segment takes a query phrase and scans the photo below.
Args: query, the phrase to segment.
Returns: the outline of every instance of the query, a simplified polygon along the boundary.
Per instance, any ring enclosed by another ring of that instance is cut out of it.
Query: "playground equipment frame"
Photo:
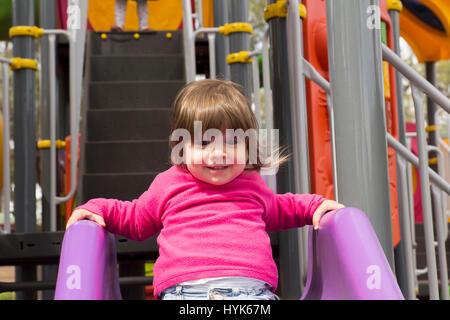
[[[12,60],[0,57],[0,62],[2,65],[2,73],[3,109],[2,107],[3,115],[3,188],[3,195],[4,217],[4,230],[0,229],[0,233],[11,233],[10,212],[10,195],[11,191],[10,180],[10,148],[9,144],[10,138],[10,125],[9,120],[10,108],[9,85],[9,67],[12,63]]]

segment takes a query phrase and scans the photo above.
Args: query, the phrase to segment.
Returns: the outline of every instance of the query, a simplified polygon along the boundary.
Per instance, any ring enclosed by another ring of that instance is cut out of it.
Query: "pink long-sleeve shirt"
[[[143,241],[158,233],[159,256],[154,266],[154,293],[156,297],[166,288],[181,282],[212,277],[239,276],[259,279],[270,284],[274,292],[277,287],[278,273],[272,254],[270,239],[267,233],[312,224],[312,215],[324,199],[321,195],[305,194],[274,194],[257,171],[245,171],[229,183],[218,186],[206,183],[196,179],[186,170],[173,165],[171,168],[157,175],[147,191],[138,198],[130,202],[113,199],[93,199],[78,208],[82,208],[102,216],[109,231],[134,240]]]

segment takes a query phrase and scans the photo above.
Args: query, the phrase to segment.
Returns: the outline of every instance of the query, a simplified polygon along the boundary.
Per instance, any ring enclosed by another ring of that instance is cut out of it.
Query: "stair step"
[[[92,81],[137,81],[160,80],[184,80],[184,58],[180,53],[175,55],[155,55],[133,56],[91,56],[91,74],[90,76]]]
[[[101,174],[123,173],[157,172],[165,170],[169,165],[169,154],[168,139],[161,140],[137,141],[89,142],[85,142],[85,173],[92,174],[92,173]]]
[[[113,174],[102,174],[104,175],[96,174],[85,174],[83,177],[83,192],[82,201],[83,203],[93,198],[112,198],[122,200],[127,200],[129,201],[137,198],[148,189],[153,180],[159,172],[145,172],[143,173]]]
[[[134,82],[130,81],[110,82],[91,82],[89,85],[89,109],[104,109],[108,108],[113,109],[124,108],[122,109],[130,108],[135,109],[140,108],[144,109],[159,108],[170,108],[172,102],[178,92],[186,82],[183,79],[176,81],[144,81]]]
[[[168,140],[170,132],[171,118],[171,109],[134,109],[130,110],[122,109],[104,109],[102,110],[89,110],[87,121],[87,138],[90,142],[94,141],[137,140],[164,139]]]
[[[105,40],[100,38],[103,33],[93,33],[91,40],[91,49],[93,55],[128,55],[157,54],[175,54],[183,52],[183,36],[182,31],[158,31],[156,32],[145,32],[139,33],[139,39],[135,39],[134,36],[135,32],[126,32],[114,33],[106,32],[107,36]],[[171,38],[167,38],[167,33],[171,33]]]

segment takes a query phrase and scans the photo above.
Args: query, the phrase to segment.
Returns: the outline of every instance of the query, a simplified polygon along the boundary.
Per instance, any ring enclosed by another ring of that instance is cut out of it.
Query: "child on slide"
[[[172,167],[156,176],[146,192],[133,201],[122,201],[114,199],[93,199],[75,209],[66,227],[81,219],[88,219],[96,222],[111,232],[132,239],[142,241],[158,233],[159,255],[154,267],[154,294],[159,299],[279,299],[274,293],[277,287],[277,269],[273,258],[268,232],[300,227],[311,223],[317,229],[322,215],[327,211],[343,208],[343,205],[314,194],[275,194],[267,185],[259,173],[262,167],[277,166],[287,160],[285,156],[271,157],[272,162],[268,162],[261,151],[260,143],[251,132],[258,129],[258,124],[247,99],[239,86],[229,81],[208,79],[189,83],[181,90],[174,101],[170,146]]]
[[[127,4],[127,0],[116,0],[115,7],[115,24],[111,28],[111,30],[123,31]],[[147,0],[136,0],[137,4],[137,8],[139,23],[139,31],[148,31],[152,30],[148,26],[148,7]]]

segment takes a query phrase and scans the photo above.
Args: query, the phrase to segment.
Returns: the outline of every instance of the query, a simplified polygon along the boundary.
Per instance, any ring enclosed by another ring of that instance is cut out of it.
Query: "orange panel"
[[[442,32],[431,27],[416,17],[404,7],[400,14],[400,34],[408,43],[417,57],[419,62],[436,61],[450,59],[450,1],[446,0],[420,0],[420,2],[429,8],[439,19],[446,30],[446,33]]]
[[[151,1],[148,2],[148,26],[155,30],[178,30],[182,21],[182,3],[178,0],[167,0]],[[88,12],[89,21],[95,31],[109,31],[115,20],[114,14],[115,4],[115,0],[90,0]],[[128,31],[138,30],[138,26],[137,5],[135,1],[127,1],[127,11],[125,17],[125,24],[124,29]]]

